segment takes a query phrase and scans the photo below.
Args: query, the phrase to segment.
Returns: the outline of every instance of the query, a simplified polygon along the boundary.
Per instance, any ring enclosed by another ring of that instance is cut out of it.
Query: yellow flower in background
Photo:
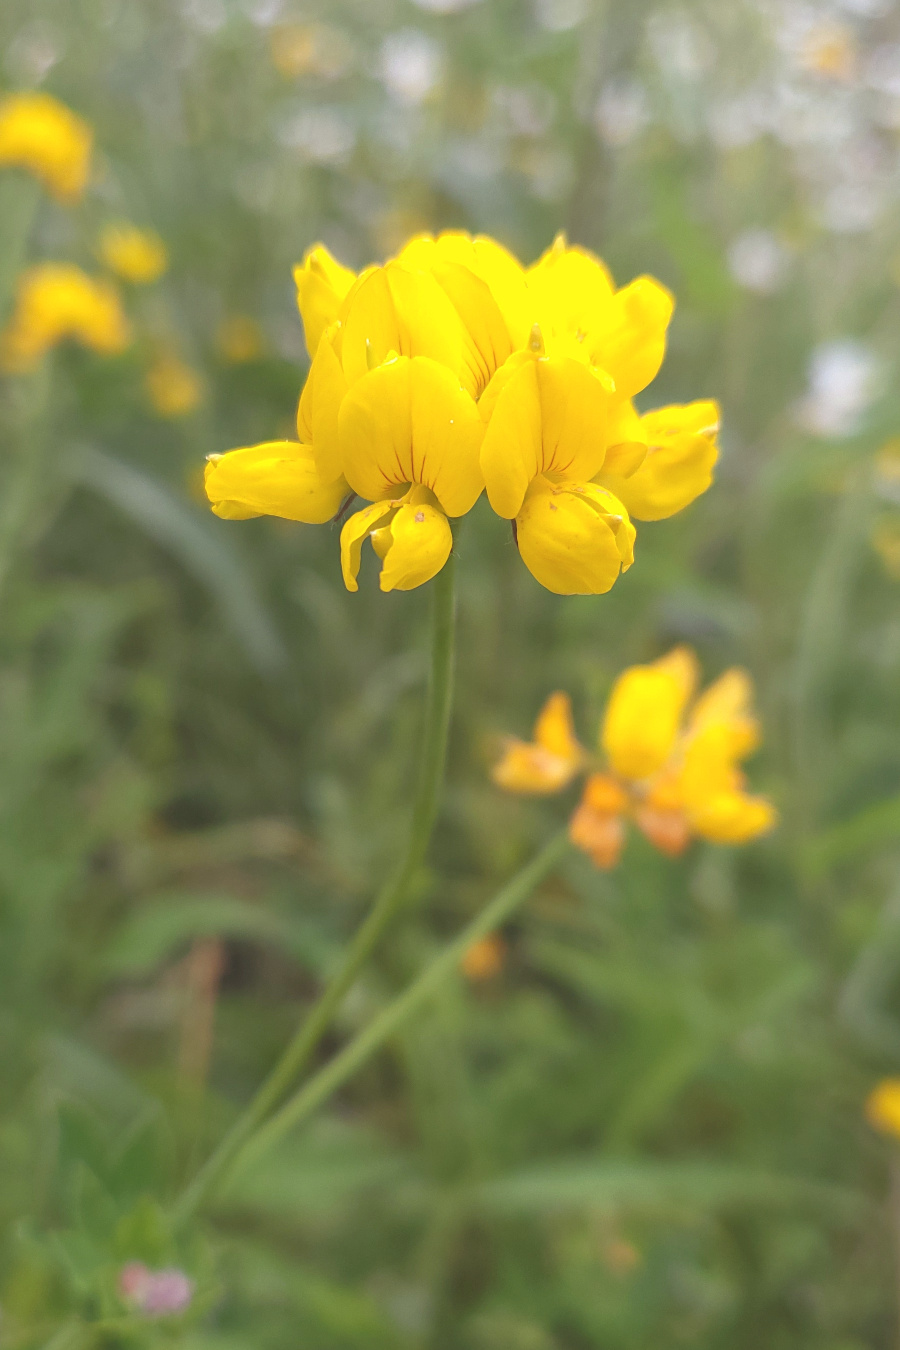
[[[472,983],[479,983],[492,979],[502,971],[507,955],[507,946],[501,934],[494,932],[476,942],[467,949],[460,964],[463,973]]]
[[[93,135],[90,126],[67,107],[46,93],[24,92],[8,96],[0,101],[0,165],[26,169],[42,181],[55,196],[67,203],[75,202],[82,194],[89,178]]]
[[[162,240],[155,232],[141,229],[127,222],[109,223],[101,232],[98,250],[101,261],[120,278],[134,284],[150,284],[164,274],[168,265],[168,254]]]
[[[204,387],[200,375],[173,351],[164,350],[157,355],[146,372],[145,385],[149,399],[155,411],[163,418],[176,419],[189,415],[201,404],[204,396]]]
[[[867,1098],[865,1105],[865,1115],[870,1124],[876,1129],[895,1138],[900,1138],[900,1078],[888,1078],[879,1082]]]
[[[70,338],[101,354],[112,355],[121,352],[130,342],[130,331],[117,290],[107,281],[91,277],[75,265],[62,263],[40,263],[26,270],[19,279],[13,314],[0,338],[0,369],[11,372],[26,372],[35,368],[46,353],[63,340]]]
[[[219,326],[216,333],[216,346],[223,359],[231,364],[243,364],[255,361],[264,355],[266,347],[265,337],[259,323],[249,315],[236,314],[225,318]]]
[[[575,738],[568,695],[553,693],[540,714],[531,743],[509,738],[491,774],[495,783],[511,792],[547,795],[563,789],[580,771],[590,768],[582,798],[570,822],[570,838],[602,868],[614,867],[621,854],[629,818],[661,852],[676,857],[694,836],[723,844],[743,844],[773,828],[777,818],[769,799],[746,794],[739,762],[757,747],[760,729],[752,710],[753,687],[745,671],[732,668],[694,699],[698,675],[696,658],[688,648],[678,647],[657,662],[627,668],[617,679],[610,694],[599,737],[603,760],[596,763]]]
[[[355,272],[339,263],[321,243],[311,248],[293,274],[312,365],[299,402],[297,447],[280,465],[272,492],[260,492],[258,463],[239,451],[227,501],[245,501],[254,515],[264,499],[267,514],[316,523],[339,488],[372,503],[347,520],[342,532],[342,568],[347,587],[356,590],[362,545],[367,537],[382,560],[381,589],[408,589],[426,582],[443,566],[453,547],[449,519],[467,514],[485,488],[493,511],[511,521],[521,557],[539,583],[559,594],[603,594],[632,563],[636,533],[632,520],[660,520],[684,508],[709,486],[717,453],[718,408],[709,401],[639,415],[631,401],[655,376],[663,359],[673,303],[669,291],[647,276],[617,289],[601,261],[562,237],[527,271],[504,247],[489,238],[452,231],[415,237],[390,261]],[[309,492],[310,471],[318,475],[321,492]],[[239,491],[238,472],[248,473],[246,492]]]

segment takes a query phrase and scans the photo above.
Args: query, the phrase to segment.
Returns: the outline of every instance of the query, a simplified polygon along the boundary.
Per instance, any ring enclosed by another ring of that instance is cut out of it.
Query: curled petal
[[[430,489],[447,515],[457,517],[471,510],[483,487],[478,455],[484,428],[473,400],[461,387],[452,372],[435,361],[424,357],[408,358],[400,356],[388,361],[356,381],[343,401],[338,419],[344,471],[353,490],[363,497],[376,500],[397,494],[398,487],[418,483]]]
[[[491,508],[509,520],[519,514],[529,484],[539,474],[554,473],[576,480],[593,478],[604,461],[606,424],[612,396],[611,386],[598,378],[587,366],[569,357],[542,357],[527,359],[518,354],[511,358],[509,374],[500,370],[486,393],[489,420],[481,451],[481,464]]]
[[[307,346],[311,357],[315,356],[321,338],[327,327],[338,320],[342,302],[356,281],[356,274],[339,263],[324,245],[318,244],[307,251],[301,264],[294,268],[293,274],[297,290],[297,301],[303,322]]]
[[[341,478],[326,484],[319,478],[311,446],[294,442],[277,441],[239,449],[209,460],[205,472],[205,489],[214,513],[225,519],[244,519],[259,515],[267,515],[308,523],[323,523],[334,516],[348,490],[346,482]]]
[[[445,514],[427,499],[430,495],[424,489],[414,489],[406,499],[376,503],[354,514],[344,525],[341,535],[341,556],[344,581],[348,590],[356,591],[362,544],[366,537],[370,537],[376,552],[383,561],[380,583],[381,591],[408,590],[423,584],[437,574],[445,564],[452,548],[452,533]]]
[[[538,477],[532,482],[521,510],[516,519],[518,544],[523,561],[538,581],[556,594],[601,594],[611,589],[620,572],[631,566],[635,533],[624,507],[611,494],[591,483],[563,482],[555,485],[546,478]]]
[[[719,419],[718,406],[712,401],[701,401],[694,404],[664,408],[640,418],[641,427],[648,444],[646,457],[636,472],[626,479],[616,464],[608,459],[597,478],[624,500],[631,514],[640,520],[657,520],[667,518],[685,508],[710,486],[718,453],[716,437]]]
[[[632,667],[623,672],[615,682],[607,706],[601,733],[602,746],[615,772],[627,780],[637,781],[648,778],[659,770],[674,752],[679,735],[683,711],[692,691],[695,678],[695,662],[685,648],[678,648],[657,663]]]

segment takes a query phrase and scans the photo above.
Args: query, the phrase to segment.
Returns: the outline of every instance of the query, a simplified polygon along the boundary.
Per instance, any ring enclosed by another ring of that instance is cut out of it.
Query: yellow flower
[[[299,444],[309,449],[294,462],[314,466],[324,497],[337,482],[370,503],[390,503],[390,509],[360,511],[344,526],[342,560],[345,582],[355,590],[361,545],[367,534],[385,563],[380,581],[384,589],[422,584],[449,555],[452,539],[447,519],[468,513],[484,488],[494,511],[511,521],[522,559],[540,583],[559,594],[601,594],[632,564],[636,519],[662,519],[687,505],[709,485],[716,456],[717,407],[708,401],[639,416],[630,400],[655,377],[663,358],[673,298],[659,283],[645,276],[617,290],[600,260],[560,238],[527,272],[505,248],[487,237],[451,232],[413,237],[394,259],[354,274],[319,244],[309,250],[293,275],[312,363],[298,409]],[[277,490],[288,492],[284,511],[272,495],[270,512],[295,517],[306,491],[288,491],[283,473]]]
[[[335,514],[346,489],[342,482],[323,489],[315,466],[310,447],[290,441],[277,441],[233,451],[226,455],[212,457],[207,461],[204,486],[214,513],[224,519],[247,519],[262,515],[270,515],[322,524]]]
[[[0,101],[0,165],[24,168],[39,178],[54,195],[64,202],[74,202],[81,196],[89,177],[93,134],[89,125],[64,105],[46,93],[24,92],[11,95]]]
[[[461,961],[461,968],[465,976],[473,983],[489,980],[499,974],[505,963],[507,952],[506,944],[500,933],[491,933],[468,948]]]
[[[690,650],[680,646],[656,662],[629,668],[620,675],[612,689],[599,735],[605,761],[589,773],[581,800],[570,822],[570,838],[603,869],[618,862],[625,836],[625,821],[630,817],[656,848],[674,857],[696,836],[723,844],[742,844],[773,828],[777,817],[768,799],[747,795],[738,765],[758,744],[759,728],[751,710],[753,690],[748,675],[739,669],[729,670],[696,699],[686,721],[684,716],[697,682],[697,660]],[[593,762],[575,739],[567,695],[554,693],[539,717],[533,745],[510,739],[493,773],[494,781],[508,790],[523,793],[550,793],[561,789]]]
[[[155,232],[142,230],[126,222],[107,224],[101,233],[98,252],[101,260],[108,268],[122,279],[135,284],[149,284],[157,280],[168,268],[168,254],[161,239]]]
[[[117,291],[109,282],[92,278],[72,264],[42,263],[28,269],[19,277],[14,312],[5,330],[0,336],[0,368],[12,372],[25,372],[36,367],[46,352],[66,338],[72,338],[99,353],[109,355],[121,352],[130,341],[130,332]]]
[[[900,1078],[887,1078],[878,1083],[868,1097],[865,1106],[865,1116],[872,1126],[883,1133],[900,1138]]]
[[[199,406],[203,398],[203,384],[199,375],[173,351],[163,351],[155,359],[147,371],[145,381],[148,396],[155,411],[162,417],[174,419],[189,415]]]

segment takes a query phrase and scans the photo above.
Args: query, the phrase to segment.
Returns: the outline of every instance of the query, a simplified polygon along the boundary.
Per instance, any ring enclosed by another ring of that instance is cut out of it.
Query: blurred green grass
[[[426,1347],[442,1350],[649,1350],[649,1346],[856,1350],[896,1343],[896,1151],[864,1124],[861,1105],[876,1078],[900,1070],[900,958],[896,936],[900,771],[900,628],[897,581],[871,543],[876,522],[897,519],[896,489],[878,450],[898,429],[900,21],[891,4],[691,3],[493,0],[453,6],[402,1],[7,0],[0,11],[3,88],[45,86],[95,125],[102,172],[79,209],[42,203],[31,254],[94,264],[100,226],[119,216],[159,230],[171,253],[171,271],[153,290],[128,297],[139,342],[114,363],[63,349],[40,378],[4,380],[0,405],[0,1210],[3,1222],[0,1344],[22,1350],[178,1344],[189,1350]],[[750,771],[783,812],[779,833],[741,853],[702,847],[671,863],[635,839],[610,877],[574,858],[510,926],[505,969],[484,987],[458,983],[311,1126],[229,1189],[197,1230],[173,1240],[162,1211],[273,1061],[395,854],[404,826],[424,675],[425,596],[342,591],[335,529],[213,520],[195,495],[203,456],[289,428],[306,362],[289,269],[317,238],[358,267],[418,228],[487,229],[532,260],[560,228],[606,257],[619,281],[649,270],[678,296],[669,357],[649,401],[721,399],[724,455],[716,486],[682,517],[640,529],[636,564],[607,597],[560,599],[543,592],[520,565],[503,522],[477,507],[459,539],[462,641],[449,790],[420,904],[343,1006],[339,1034],[358,1028],[548,835],[567,807],[501,798],[484,773],[497,731],[525,732],[550,689],[570,689],[584,734],[596,721],[615,673],[682,640],[697,646],[707,677],[737,661],[753,671],[766,720],[765,748]],[[184,1323],[125,1321],[114,1291],[118,1267],[131,1257],[188,1268],[199,1292]],[[143,379],[158,346],[174,349],[203,375],[205,400],[183,420],[155,416]],[[256,360],[229,365],[216,336],[234,314],[258,322],[265,345]],[[212,950],[224,961],[208,1061],[200,962]],[[23,463],[32,470],[21,512],[10,507]]]

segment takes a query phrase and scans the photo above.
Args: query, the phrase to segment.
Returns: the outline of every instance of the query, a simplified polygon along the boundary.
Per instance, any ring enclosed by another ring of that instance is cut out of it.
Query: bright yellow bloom
[[[625,821],[630,817],[657,849],[675,857],[695,836],[722,844],[742,844],[770,830],[776,822],[776,811],[766,798],[747,795],[738,763],[757,746],[760,731],[751,711],[753,689],[747,674],[739,669],[730,669],[697,698],[686,720],[684,712],[693,695],[698,675],[696,658],[690,650],[680,646],[654,663],[627,668],[613,685],[599,736],[606,761],[588,776],[581,801],[570,822],[570,838],[600,867],[609,868],[619,860],[625,836]],[[592,761],[575,739],[568,696],[556,692],[548,701],[536,724],[534,744],[509,739],[492,776],[501,787],[520,793],[552,793],[564,787]]]
[[[865,1106],[865,1115],[871,1125],[883,1133],[900,1139],[900,1078],[888,1078],[879,1082],[868,1097]]]
[[[0,338],[0,369],[12,372],[25,372],[36,367],[47,351],[65,339],[72,338],[99,353],[109,355],[120,353],[130,342],[130,331],[117,291],[108,281],[92,278],[73,264],[43,263],[27,269],[19,278],[13,315]]]
[[[162,240],[155,232],[142,230],[126,222],[107,224],[101,233],[98,250],[101,261],[113,272],[124,280],[136,284],[149,284],[155,281],[166,271],[168,264],[168,255]]]
[[[11,95],[0,101],[0,166],[22,167],[39,178],[54,195],[64,202],[74,202],[82,195],[89,176],[93,134],[88,124],[64,105],[46,93],[25,92]]]
[[[226,455],[211,457],[206,466],[205,489],[215,514],[224,519],[246,519],[264,515],[278,516],[287,519],[323,523],[334,516],[346,491],[346,485],[338,482],[323,490],[309,446],[287,441],[277,441],[233,451]]]
[[[639,416],[630,400],[655,377],[663,358],[673,298],[660,284],[645,276],[617,291],[602,263],[583,249],[568,247],[563,237],[527,272],[505,248],[486,237],[449,232],[414,237],[394,259],[355,274],[316,244],[295,271],[298,301],[312,362],[298,411],[299,443],[309,451],[291,462],[314,466],[324,495],[339,481],[362,499],[391,509],[359,511],[343,528],[342,564],[346,583],[355,588],[362,542],[368,535],[385,563],[380,584],[386,589],[422,584],[450,556],[451,536],[446,518],[468,513],[484,488],[494,511],[512,522],[521,557],[540,584],[559,594],[604,594],[633,562],[634,519],[662,519],[689,504],[711,482],[718,411],[709,401]],[[272,496],[270,513],[295,515],[306,488],[291,489],[282,475],[277,490],[288,493],[284,511]]]
[[[145,376],[145,385],[152,406],[161,417],[175,419],[189,415],[201,404],[204,394],[202,378],[173,351],[162,351],[151,364]]]

